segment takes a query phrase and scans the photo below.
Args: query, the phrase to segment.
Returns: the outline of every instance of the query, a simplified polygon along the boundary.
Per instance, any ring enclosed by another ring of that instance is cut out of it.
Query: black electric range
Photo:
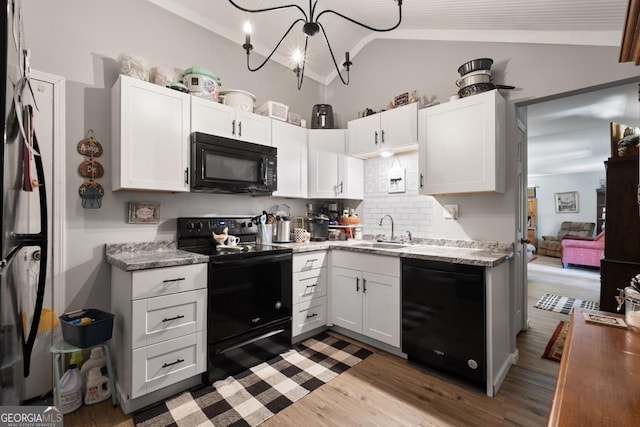
[[[291,344],[292,302],[292,249],[255,243],[257,227],[249,217],[195,217],[177,219],[178,248],[209,256],[207,279],[207,371],[203,376],[203,382],[210,384],[214,381],[233,375],[274,357],[290,348]],[[212,233],[220,234],[226,226],[228,234],[238,237],[240,241],[237,246],[227,248],[214,241]]]
[[[177,218],[177,245],[179,249],[210,256],[212,261],[223,256],[225,260],[242,259],[274,254],[281,254],[292,253],[292,249],[272,245],[256,243],[257,227],[249,217],[191,217],[191,218]],[[240,242],[237,246],[233,247],[218,244],[212,237],[212,233],[221,234],[225,227],[228,228],[228,234],[239,238]]]

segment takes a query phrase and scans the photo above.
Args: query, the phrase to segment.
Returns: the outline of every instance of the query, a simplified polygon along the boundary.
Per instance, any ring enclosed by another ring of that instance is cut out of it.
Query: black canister
[[[315,104],[312,111],[311,124],[311,129],[334,129],[334,123],[332,106],[328,104]]]

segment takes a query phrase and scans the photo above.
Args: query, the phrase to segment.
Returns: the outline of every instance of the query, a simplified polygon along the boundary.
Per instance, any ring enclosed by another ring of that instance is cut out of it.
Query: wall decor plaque
[[[159,212],[160,204],[153,202],[129,202],[128,219],[128,223],[135,224],[154,224],[159,223],[160,216]]]

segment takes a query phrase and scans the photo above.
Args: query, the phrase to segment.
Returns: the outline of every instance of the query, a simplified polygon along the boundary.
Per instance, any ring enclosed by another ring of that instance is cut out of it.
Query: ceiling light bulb
[[[243,29],[246,35],[247,34],[251,34],[252,32],[252,27],[250,22],[248,21],[247,20],[244,24]]]
[[[297,49],[293,52],[292,57],[292,58],[295,64],[300,65],[302,64],[303,60],[303,56],[302,52],[298,49]]]

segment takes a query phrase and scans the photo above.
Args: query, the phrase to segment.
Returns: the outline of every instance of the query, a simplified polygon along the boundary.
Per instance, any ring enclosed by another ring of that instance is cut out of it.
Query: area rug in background
[[[579,307],[588,309],[599,310],[599,302],[595,301],[587,301],[579,299],[560,296],[546,293],[534,306],[534,307],[539,309],[567,314],[569,314],[573,307]]]
[[[566,339],[566,337],[569,325],[569,322],[560,321],[546,346],[544,351],[541,357],[547,359],[555,361],[560,363]]]
[[[185,426],[212,425],[216,427],[231,426],[256,426],[304,396],[337,376],[369,356],[372,352],[351,343],[324,333],[297,345],[291,350],[239,374],[214,383],[197,391],[187,392],[172,398],[159,405],[134,414],[135,426]]]

